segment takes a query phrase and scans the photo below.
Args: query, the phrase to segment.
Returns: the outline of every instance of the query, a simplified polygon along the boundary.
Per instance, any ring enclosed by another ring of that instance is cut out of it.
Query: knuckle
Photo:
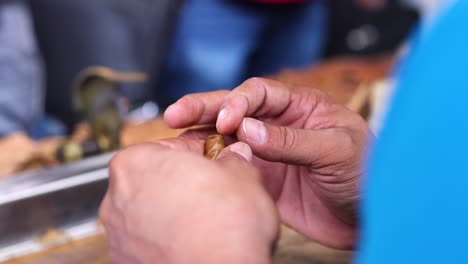
[[[248,79],[239,87],[237,91],[246,93],[251,94],[255,96],[255,98],[261,98],[263,97],[265,93],[266,87],[268,87],[267,81],[268,80],[263,78],[257,77],[253,77]]]
[[[267,85],[267,80],[263,78],[257,77],[253,77],[248,79],[247,79],[244,84],[249,90],[254,91],[263,92],[265,88]]]
[[[178,104],[180,104],[187,108],[188,109],[192,109],[196,112],[202,112],[204,109],[204,105],[200,99],[200,95],[198,94],[189,94],[184,96],[178,100]]]
[[[118,177],[123,174],[128,163],[129,163],[128,160],[130,156],[128,154],[129,150],[125,149],[117,153],[111,160],[109,164],[109,177],[112,178]]]
[[[157,149],[163,147],[154,143],[143,143],[145,144],[134,145],[121,150],[114,155],[109,164],[109,171],[112,176],[117,176],[124,174],[130,170],[137,168],[139,168],[138,164],[146,164],[151,157],[150,153],[152,153]]]
[[[146,167],[145,164],[153,164],[152,152],[153,148],[151,144],[146,144],[129,147],[119,152],[112,158],[109,164],[109,185],[106,197],[101,206],[100,213],[109,222],[113,220],[105,216],[118,212],[124,212],[129,205],[144,181]]]
[[[141,162],[145,162],[149,155],[144,155],[146,150],[146,145],[136,145],[124,149],[115,154],[109,163],[109,189],[118,188],[123,179],[128,176],[129,173],[138,168],[138,163]],[[139,162],[134,162],[138,160]]]
[[[298,133],[295,129],[291,129],[287,127],[279,127],[280,143],[280,147],[285,150],[288,151],[294,149],[297,145],[298,137]]]
[[[244,82],[244,84],[245,86],[252,87],[264,86],[266,81],[266,79],[259,77],[252,77],[248,79]]]
[[[268,86],[267,79],[257,77],[253,77],[248,79],[241,85],[235,89],[226,98],[225,104],[231,104],[235,107],[243,109],[246,108],[248,109],[253,106],[251,104],[255,105],[263,102],[266,95],[266,90]]]
[[[120,152],[119,152],[112,158],[109,164],[109,176],[111,179],[114,178],[120,174],[121,174],[122,170],[122,163],[126,162],[125,161],[125,156]]]

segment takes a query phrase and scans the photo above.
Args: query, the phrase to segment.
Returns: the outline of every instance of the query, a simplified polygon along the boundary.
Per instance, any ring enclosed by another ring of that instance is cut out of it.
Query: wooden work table
[[[351,252],[333,250],[308,241],[291,230],[287,228],[283,228],[277,251],[273,259],[273,264],[346,264],[351,263]],[[99,235],[52,249],[45,252],[15,260],[6,262],[3,264],[98,264],[111,264],[107,254],[107,244],[105,235]]]

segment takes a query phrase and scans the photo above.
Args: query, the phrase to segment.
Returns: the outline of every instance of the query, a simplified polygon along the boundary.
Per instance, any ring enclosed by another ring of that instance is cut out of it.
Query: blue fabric
[[[468,1],[460,0],[434,24],[430,30],[424,30],[414,44],[412,52],[401,71],[398,88],[386,125],[373,154],[371,162],[370,175],[365,184],[365,195],[363,207],[363,226],[362,241],[357,260],[359,264],[452,263],[468,263],[468,172],[465,167],[468,162],[468,109],[466,103],[468,99],[468,90],[466,86],[466,72],[468,68],[468,36],[466,28],[466,19],[468,15]]]
[[[285,67],[297,68],[308,65],[318,58],[321,54],[324,38],[326,12],[324,4],[316,1],[310,3],[287,5],[266,5],[237,1],[203,0],[188,0],[183,8],[180,19],[162,76],[160,87],[159,96],[171,102],[188,93],[202,92],[212,90],[233,88],[249,77],[273,73]]]
[[[27,7],[22,1],[2,1],[0,4],[0,137],[13,132],[26,130],[31,126],[35,119],[40,117],[43,113],[43,72],[42,63],[34,35],[31,16]]]

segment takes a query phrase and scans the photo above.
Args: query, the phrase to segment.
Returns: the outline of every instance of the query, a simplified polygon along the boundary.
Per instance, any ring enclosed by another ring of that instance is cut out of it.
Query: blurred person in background
[[[262,76],[274,73],[283,68],[300,68],[311,64],[321,58],[326,40],[328,1],[306,0],[187,0],[182,6],[162,72],[159,66],[165,44],[164,34],[157,27],[170,31],[170,23],[165,24],[163,18],[170,15],[162,13],[161,1],[142,0],[134,1],[118,0],[84,1],[66,0],[43,0],[31,2],[39,42],[47,68],[47,82],[46,109],[48,113],[66,123],[67,129],[71,130],[83,117],[72,108],[72,82],[80,70],[92,65],[101,65],[124,71],[142,71],[151,75],[155,89],[147,89],[139,85],[125,85],[122,93],[134,103],[152,99],[154,95],[163,108],[188,93],[233,87],[249,76]],[[355,0],[354,3],[368,10],[380,10],[387,0]]]
[[[42,62],[35,38],[30,12],[26,2],[19,0],[0,1],[0,137],[18,131],[27,131],[31,130],[35,122],[43,116],[43,99],[44,95],[43,84],[43,73]]]
[[[53,116],[58,118],[65,123],[69,131],[84,117],[73,108],[72,88],[74,80],[81,71],[90,66],[105,66],[120,71],[149,73],[154,64],[158,64],[158,53],[164,41],[161,30],[165,27],[169,14],[170,5],[178,1],[128,0],[41,0],[31,2],[38,39],[47,69],[47,82],[46,111]],[[121,89],[122,95],[126,97],[132,102],[144,101],[148,99],[151,92],[141,84],[124,84]]]
[[[335,0],[325,1],[303,0],[258,0],[240,1],[188,0],[183,7],[166,63],[163,69],[157,93],[163,108],[187,93],[206,91],[234,87],[247,77],[256,76],[266,76],[277,72],[284,68],[299,69],[312,64],[324,56],[349,55],[372,55],[396,50],[418,19],[417,13],[412,9],[403,7],[395,0],[363,0],[343,1]],[[356,35],[365,37],[364,43],[359,43],[359,47],[348,47],[348,39],[355,40]],[[397,15],[399,19],[392,21]]]
[[[261,76],[274,73],[284,68],[299,68],[309,65],[320,58],[325,41],[327,10],[326,1],[290,0],[187,0],[183,6],[166,62],[161,75],[161,80],[157,94],[163,107],[173,102],[182,96],[189,93],[234,87],[249,76]]]

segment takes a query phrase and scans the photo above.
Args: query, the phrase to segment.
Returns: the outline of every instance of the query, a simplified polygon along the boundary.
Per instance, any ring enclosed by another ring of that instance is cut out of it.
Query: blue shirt
[[[34,120],[42,116],[43,112],[43,99],[44,95],[43,86],[43,72],[42,63],[34,34],[32,18],[26,3],[18,0],[16,1],[0,1],[0,137],[13,132],[25,131],[33,124]]]
[[[424,30],[414,44],[413,49],[401,71],[398,88],[383,131],[371,159],[370,174],[365,183],[363,210],[363,231],[357,260],[358,264],[451,263],[468,263],[468,81],[468,1],[459,0],[432,25],[430,30]]]

